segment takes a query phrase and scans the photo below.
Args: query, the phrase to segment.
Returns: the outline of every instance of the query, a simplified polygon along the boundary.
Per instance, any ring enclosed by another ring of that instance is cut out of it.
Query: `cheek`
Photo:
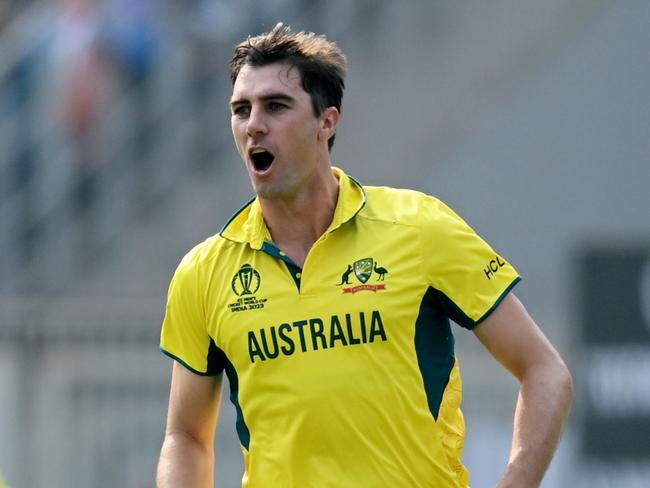
[[[316,142],[318,138],[319,129],[316,125],[309,122],[304,124],[304,122],[295,125],[292,132],[295,138],[300,141],[304,145],[309,145]]]
[[[233,136],[234,141],[239,152],[243,157],[243,152],[245,144],[245,132],[241,125],[235,121],[231,121],[231,129]]]

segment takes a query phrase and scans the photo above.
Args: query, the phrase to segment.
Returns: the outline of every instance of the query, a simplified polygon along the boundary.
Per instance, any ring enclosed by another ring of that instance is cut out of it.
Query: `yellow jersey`
[[[244,457],[243,488],[371,487],[468,487],[469,475],[461,460],[465,431],[461,410],[462,386],[449,319],[470,330],[489,315],[520,278],[514,268],[478,236],[462,219],[436,198],[415,191],[362,186],[337,168],[332,168],[339,181],[339,198],[331,225],[312,247],[302,269],[273,244],[256,198],[239,211],[219,233],[195,247],[183,258],[172,280],[161,335],[161,350],[197,374],[216,375],[226,371],[237,416],[236,426]]]

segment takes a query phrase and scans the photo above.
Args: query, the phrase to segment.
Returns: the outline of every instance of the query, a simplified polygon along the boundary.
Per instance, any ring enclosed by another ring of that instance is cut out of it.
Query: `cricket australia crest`
[[[347,269],[341,274],[341,281],[335,286],[350,285],[354,285],[350,281],[352,273],[361,284],[349,287],[343,287],[343,294],[353,294],[360,291],[370,291],[374,292],[386,290],[387,286],[383,283],[379,284],[368,284],[374,272],[378,275],[376,281],[384,281],[388,271],[386,268],[378,266],[376,261],[372,258],[364,258],[347,265]]]
[[[372,275],[373,271],[373,266],[374,262],[373,258],[364,258],[353,263],[354,273],[361,283],[365,283],[369,280]]]

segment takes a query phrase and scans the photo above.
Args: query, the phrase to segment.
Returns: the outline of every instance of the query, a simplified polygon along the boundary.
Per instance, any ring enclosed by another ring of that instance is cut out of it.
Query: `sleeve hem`
[[[501,303],[505,298],[512,290],[521,280],[521,276],[517,276],[511,283],[503,292],[487,312],[484,313],[479,319],[474,322],[472,329],[477,326],[491,315]]]
[[[164,354],[177,362],[193,373],[202,376],[206,376],[210,377],[214,376],[218,376],[221,372],[218,373],[204,372],[199,371],[190,366],[190,365],[178,357],[171,353],[167,351],[161,346],[160,351]]]

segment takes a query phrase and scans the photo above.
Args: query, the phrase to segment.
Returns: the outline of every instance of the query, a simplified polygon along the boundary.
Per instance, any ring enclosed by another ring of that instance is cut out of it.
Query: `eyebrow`
[[[284,101],[291,102],[295,101],[295,98],[291,96],[281,92],[275,93],[269,93],[258,98],[264,102],[272,100],[280,100]],[[246,98],[231,100],[230,105],[232,107],[244,104],[250,103],[250,101]]]

